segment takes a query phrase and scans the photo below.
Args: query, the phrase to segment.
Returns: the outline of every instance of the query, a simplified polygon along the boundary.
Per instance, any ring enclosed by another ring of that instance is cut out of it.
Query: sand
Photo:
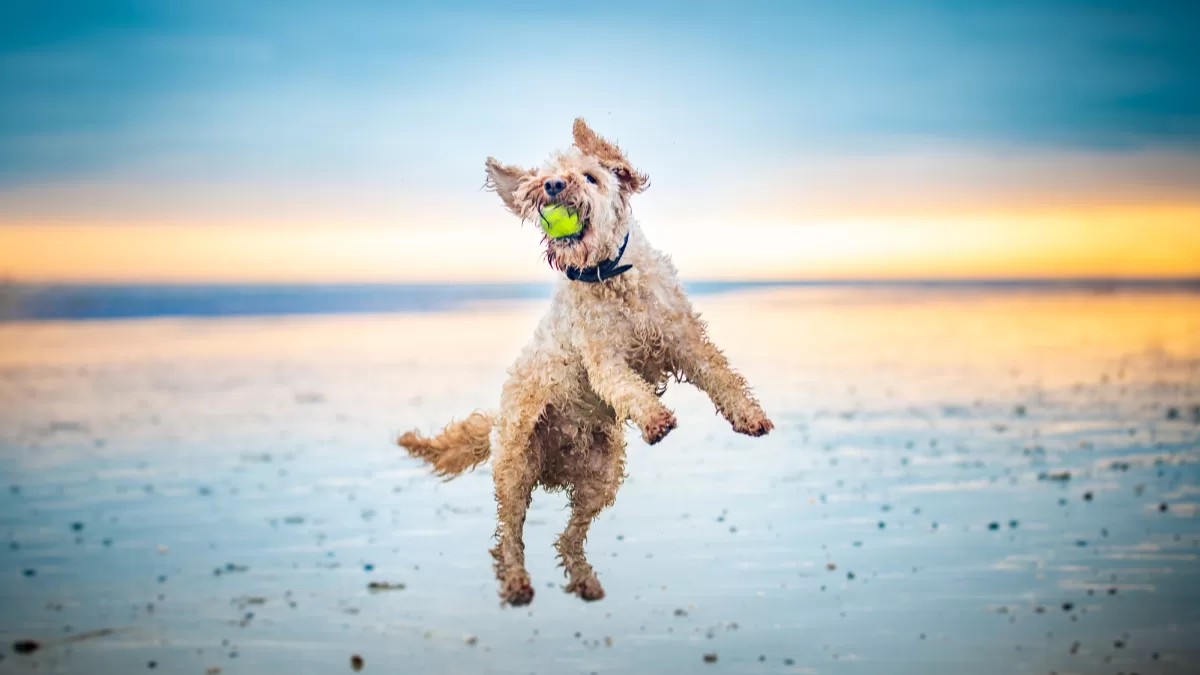
[[[764,440],[735,436],[695,390],[676,386],[666,396],[681,424],[660,446],[646,447],[630,432],[629,481],[594,526],[587,548],[609,596],[591,605],[563,593],[550,542],[566,520],[562,496],[536,494],[527,528],[527,554],[538,595],[528,609],[500,607],[487,553],[495,522],[488,469],[442,484],[389,443],[396,432],[413,425],[428,430],[478,407],[494,406],[505,369],[533,328],[544,301],[482,303],[440,313],[0,323],[0,673],[350,673],[356,655],[364,673],[1186,673],[1200,670],[1200,294],[1164,292],[760,289],[697,297],[716,339],[755,385],[778,430]]]

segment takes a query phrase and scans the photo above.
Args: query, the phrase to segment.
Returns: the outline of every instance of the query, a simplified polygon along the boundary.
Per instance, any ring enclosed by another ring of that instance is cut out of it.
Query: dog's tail
[[[399,437],[398,444],[406,449],[410,455],[422,459],[431,465],[435,473],[449,480],[487,460],[491,452],[489,436],[492,428],[492,418],[490,414],[476,411],[461,421],[452,421],[435,437],[426,437],[414,430],[405,433]]]

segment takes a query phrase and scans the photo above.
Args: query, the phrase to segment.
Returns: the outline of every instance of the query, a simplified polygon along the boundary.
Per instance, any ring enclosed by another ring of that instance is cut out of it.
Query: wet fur
[[[555,269],[592,266],[615,255],[627,232],[630,238],[622,261],[634,265],[629,272],[597,284],[560,280],[549,311],[509,372],[497,412],[473,414],[430,439],[409,431],[399,439],[400,445],[448,478],[475,467],[491,454],[498,511],[497,546],[492,549],[502,600],[513,605],[528,604],[535,593],[524,563],[523,525],[534,487],[567,491],[572,514],[555,547],[568,579],[566,590],[590,601],[605,594],[583,551],[588,529],[595,517],[613,502],[625,475],[625,424],[632,420],[647,443],[659,443],[676,425],[675,415],[659,401],[669,381],[690,383],[705,391],[736,432],[761,437],[773,428],[743,377],[731,368],[721,351],[708,340],[705,325],[687,299],[670,259],[650,245],[630,210],[630,197],[648,187],[649,177],[635,170],[615,143],[605,141],[578,118],[574,125],[574,147],[555,154],[539,169],[524,169],[487,158],[488,187],[498,193],[506,207],[524,221],[536,222],[538,209],[553,201],[579,210],[587,223],[578,238],[545,241],[545,258]],[[568,187],[552,201],[542,186],[548,177],[563,177]]]

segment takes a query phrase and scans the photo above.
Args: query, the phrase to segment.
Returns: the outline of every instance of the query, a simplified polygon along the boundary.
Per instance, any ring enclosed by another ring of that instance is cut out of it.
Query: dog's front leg
[[[590,342],[579,347],[591,388],[616,411],[618,421],[630,419],[640,428],[644,440],[649,444],[654,444],[662,440],[676,425],[676,419],[672,412],[662,404],[650,383],[630,368],[623,357],[615,348],[600,342]]]
[[[698,317],[692,316],[688,320],[674,347],[676,362],[686,379],[708,395],[721,415],[730,422],[736,432],[752,436],[763,436],[775,427],[755,399],[745,378],[731,367],[725,355],[708,339],[704,325]]]

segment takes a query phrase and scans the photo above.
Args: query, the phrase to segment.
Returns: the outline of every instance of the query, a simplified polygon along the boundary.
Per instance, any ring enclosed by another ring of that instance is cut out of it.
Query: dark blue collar
[[[580,268],[568,266],[564,271],[569,280],[590,283],[597,283],[617,276],[632,268],[631,264],[619,265],[629,239],[628,231],[616,257],[602,262],[595,266]]]

